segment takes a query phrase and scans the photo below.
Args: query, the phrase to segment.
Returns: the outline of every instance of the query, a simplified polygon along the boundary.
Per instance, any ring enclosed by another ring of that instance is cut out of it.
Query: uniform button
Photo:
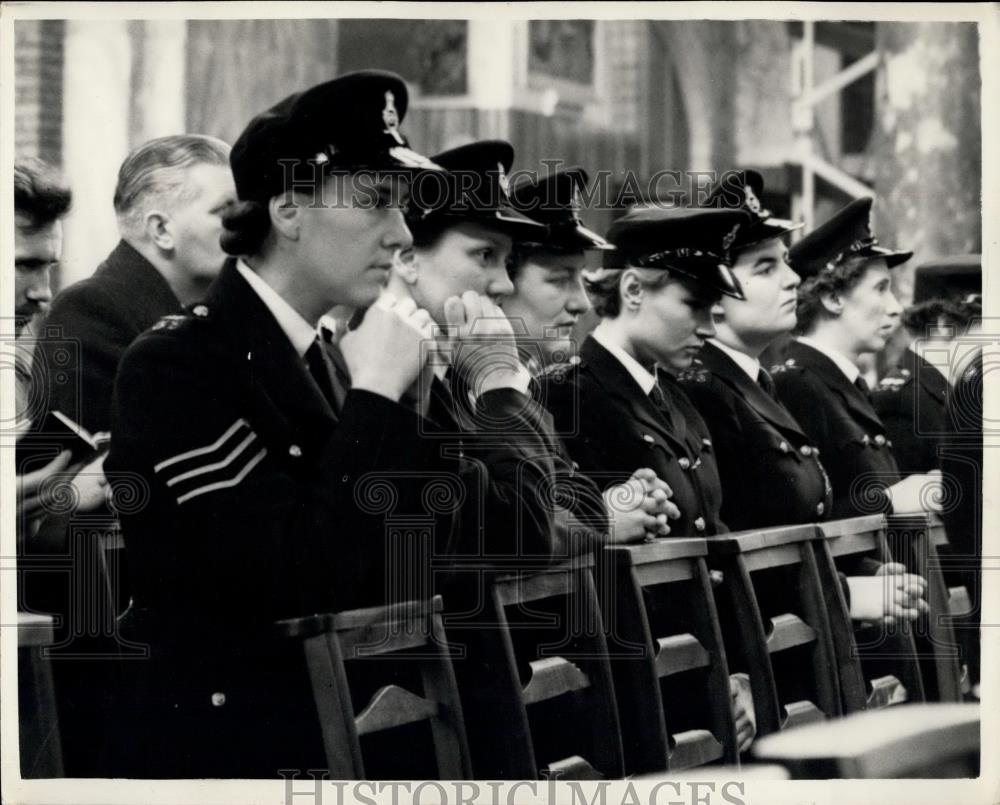
[[[296,444],[292,444],[288,449],[288,454],[294,458],[298,458],[302,456],[302,451],[301,447]]]
[[[655,442],[655,441],[654,437],[648,434],[643,434],[643,440],[651,444]]]
[[[868,435],[866,433],[862,438],[861,440],[862,444],[867,445],[870,443],[870,439]]]
[[[819,456],[820,452],[820,449],[817,447],[813,447],[813,451],[816,456]]]
[[[890,448],[894,447],[893,446],[893,442],[890,440],[886,440],[886,445]]]
[[[202,304],[194,306],[191,310],[192,314],[198,317],[207,317],[209,313],[208,307]]]
[[[788,453],[790,450],[789,444],[785,441],[782,441],[779,445],[779,449],[784,453]]]
[[[824,502],[819,502],[816,507],[816,514],[822,516],[825,510],[825,506]]]
[[[808,456],[812,455],[813,451],[811,447],[807,445],[800,446],[800,453],[804,456]]]
[[[226,701],[226,695],[222,692],[216,692],[211,695],[211,702],[214,707],[220,707],[225,705]]]
[[[690,460],[685,457],[681,457],[678,461],[679,466],[683,469],[686,470],[690,468],[691,464]]]
[[[703,517],[699,517],[693,522],[694,526],[697,531],[704,531],[706,527],[705,521]]]
[[[705,438],[703,438],[703,444],[707,447],[711,447],[712,443],[711,439]]]
[[[874,439],[875,444],[879,446],[885,445],[887,440],[882,434],[877,434]]]

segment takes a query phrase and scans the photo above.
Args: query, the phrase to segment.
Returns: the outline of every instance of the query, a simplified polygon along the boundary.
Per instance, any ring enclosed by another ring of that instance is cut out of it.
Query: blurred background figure
[[[916,269],[913,304],[904,311],[902,319],[908,342],[896,365],[890,368],[872,394],[873,403],[884,424],[900,467],[905,472],[927,472],[939,466],[938,447],[942,437],[951,429],[945,419],[945,409],[948,397],[959,376],[959,368],[954,363],[962,357],[957,353],[973,321],[981,317],[981,263],[979,255],[966,255],[925,264]]]

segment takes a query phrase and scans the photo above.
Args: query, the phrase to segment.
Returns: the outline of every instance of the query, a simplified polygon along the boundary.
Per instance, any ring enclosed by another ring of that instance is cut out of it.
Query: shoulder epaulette
[[[538,375],[538,379],[544,379],[559,382],[570,372],[575,369],[580,365],[579,357],[575,357],[567,361],[559,362],[550,364],[542,368]]]
[[[798,369],[799,368],[794,358],[790,358],[781,363],[773,365],[769,370],[772,375],[776,374],[780,374],[790,370]]]
[[[711,374],[709,370],[698,361],[687,369],[680,372],[677,376],[678,381],[683,382],[687,382],[706,383],[709,379]]]

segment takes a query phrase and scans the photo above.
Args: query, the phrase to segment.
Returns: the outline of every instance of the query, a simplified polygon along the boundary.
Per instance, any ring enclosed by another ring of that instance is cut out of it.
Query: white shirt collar
[[[605,322],[601,321],[591,334],[597,342],[611,353],[624,367],[640,387],[644,394],[648,396],[656,384],[655,375],[650,372],[624,350],[612,342],[607,333]]]
[[[296,352],[302,357],[317,338],[317,329],[310,324],[262,278],[240,259],[236,263],[237,269],[274,317],[282,331],[286,334]]]
[[[760,372],[759,371],[761,367],[758,359],[732,348],[718,340],[713,338],[709,342],[729,357],[756,383]]]
[[[826,346],[807,336],[798,336],[798,341],[817,350],[834,362],[852,384],[854,383],[860,374],[860,369],[849,359],[841,353]]]

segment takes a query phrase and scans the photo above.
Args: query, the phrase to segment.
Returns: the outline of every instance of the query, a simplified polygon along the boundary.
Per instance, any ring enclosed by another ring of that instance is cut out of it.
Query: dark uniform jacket
[[[887,435],[893,443],[893,450],[901,470],[904,474],[929,472],[939,466],[937,449],[941,441],[941,435],[948,430],[945,420],[945,409],[949,391],[949,383],[939,370],[908,348],[903,354],[897,366],[887,373],[873,393],[873,404],[886,428]]]
[[[772,369],[779,399],[794,416],[814,446],[818,447],[833,489],[833,518],[842,518],[886,511],[888,500],[881,490],[901,479],[884,425],[865,394],[850,382],[834,362],[814,348],[797,341],[789,345],[785,363]]]
[[[436,428],[405,406],[372,393],[351,388],[335,412],[265,305],[230,262],[204,301],[187,315],[164,318],[126,352],[116,384],[111,452],[107,460],[129,558],[135,602],[121,619],[123,636],[149,644],[154,655],[148,692],[161,704],[148,712],[167,719],[159,744],[178,748],[156,755],[164,776],[259,774],[263,764],[298,763],[315,761],[295,748],[321,746],[307,727],[284,728],[288,696],[306,690],[300,668],[271,653],[261,635],[275,619],[425,595],[434,546],[419,549],[415,542],[468,534],[468,544],[479,544],[476,526],[491,523],[490,533],[521,526],[522,550],[543,553],[552,530],[543,497],[530,493],[552,474],[552,463],[537,432],[499,438],[495,433],[525,408],[526,396],[506,389],[481,395],[474,410],[486,425],[483,437],[464,450],[441,450],[455,440],[429,438]],[[459,511],[463,526],[432,533],[436,519],[450,520]]]
[[[48,389],[46,411],[59,410],[91,432],[109,431],[111,422],[111,400],[115,375],[126,348],[142,333],[164,316],[182,313],[182,306],[161,274],[128,243],[121,241],[91,277],[69,286],[54,298],[45,328],[54,335],[41,340],[34,367],[50,375],[43,387]],[[79,354],[66,364],[59,359],[69,338],[79,347]],[[56,378],[52,377],[57,366],[61,370]]]
[[[820,453],[795,419],[781,403],[769,394],[722,350],[708,342],[691,369],[680,375],[681,384],[709,428],[722,481],[722,518],[731,529],[738,530],[813,522],[826,518],[831,506],[831,486],[819,457]]]
[[[719,515],[722,494],[712,439],[705,423],[674,379],[661,375],[660,386],[674,414],[671,425],[618,359],[590,336],[579,349],[579,362],[552,367],[539,378],[539,396],[552,415],[557,433],[562,438],[574,462],[603,488],[626,481],[636,469],[650,468],[673,489],[673,501],[681,511],[681,519],[670,522],[672,536],[696,536],[716,534],[727,530]]]

